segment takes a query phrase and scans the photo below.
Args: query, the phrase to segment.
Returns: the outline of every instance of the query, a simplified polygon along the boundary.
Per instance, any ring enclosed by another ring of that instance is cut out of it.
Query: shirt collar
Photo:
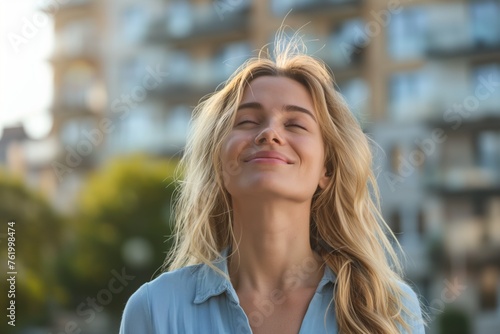
[[[211,297],[215,296],[227,291],[231,301],[237,304],[239,303],[238,297],[233,288],[231,283],[219,273],[206,264],[201,264],[201,267],[198,273],[194,303],[199,304],[204,302]],[[227,265],[227,256],[229,252],[229,247],[226,247],[221,253],[221,255],[211,263],[227,275],[229,275]]]
[[[226,292],[233,303],[239,304],[239,299],[230,281],[229,281],[209,266],[205,264],[201,264],[201,268],[197,273],[197,279],[194,303],[199,304],[204,302],[210,298]],[[336,281],[336,276],[330,268],[329,266],[325,265],[324,275],[318,285],[316,292],[322,292],[325,287],[328,283],[334,284]],[[211,263],[216,267],[229,276],[227,264],[227,257],[231,248],[229,246],[222,250],[221,255]]]

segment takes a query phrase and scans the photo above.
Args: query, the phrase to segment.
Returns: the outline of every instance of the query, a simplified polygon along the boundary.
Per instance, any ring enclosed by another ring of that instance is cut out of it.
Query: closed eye
[[[289,126],[293,126],[301,128],[305,130],[307,130],[305,128],[300,125],[291,123],[290,125],[290,123],[285,125]]]
[[[246,120],[244,121],[243,121],[237,124],[237,125],[246,124],[244,123],[248,123],[259,124],[257,123],[252,121]]]

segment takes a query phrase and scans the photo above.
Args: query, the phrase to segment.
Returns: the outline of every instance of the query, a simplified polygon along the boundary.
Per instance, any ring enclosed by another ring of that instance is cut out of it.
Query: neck
[[[259,203],[245,201],[244,206],[237,202],[233,202],[233,224],[237,245],[233,244],[228,266],[231,281],[236,291],[243,293],[258,293],[267,294],[273,290],[288,291],[301,288],[315,288],[322,276],[321,258],[311,249],[309,239],[310,203],[305,203],[300,205],[266,199]]]

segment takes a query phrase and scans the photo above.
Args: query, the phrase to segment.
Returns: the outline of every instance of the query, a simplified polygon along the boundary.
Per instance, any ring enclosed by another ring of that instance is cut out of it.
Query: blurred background
[[[16,327],[8,326],[4,315],[0,328],[1,333],[116,333],[125,301],[140,285],[156,276],[170,245],[170,206],[175,195],[173,172],[184,146],[193,107],[266,43],[271,43],[287,12],[286,24],[295,30],[301,27],[311,54],[324,59],[336,77],[336,88],[343,94],[367,135],[374,139],[375,167],[381,192],[383,214],[408,256],[405,268],[408,281],[420,295],[430,317],[428,333],[498,333],[500,317],[500,0],[403,0],[399,1],[365,0],[201,0],[183,1],[151,0],[50,0],[0,3],[2,45],[0,53],[0,251],[3,267],[7,273],[7,221],[16,222]],[[8,306],[6,279],[2,279],[1,310]]]

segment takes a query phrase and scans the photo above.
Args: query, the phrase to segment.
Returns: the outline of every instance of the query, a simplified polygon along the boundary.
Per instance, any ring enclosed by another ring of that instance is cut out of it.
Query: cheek
[[[237,137],[233,135],[229,135],[224,142],[222,146],[222,150],[221,155],[224,162],[234,159],[237,154],[238,148],[238,143],[239,141]]]
[[[324,166],[325,162],[325,154],[324,150],[325,150],[324,146],[322,142],[317,140],[311,140],[302,144],[303,149],[303,155],[307,161],[311,161],[311,165],[317,166],[320,170]]]
[[[248,146],[248,137],[234,134],[232,134],[225,140],[222,146],[221,155],[223,173],[226,178],[231,176],[238,175],[241,171],[242,166],[241,165],[244,158],[251,153],[251,150],[247,148]]]

